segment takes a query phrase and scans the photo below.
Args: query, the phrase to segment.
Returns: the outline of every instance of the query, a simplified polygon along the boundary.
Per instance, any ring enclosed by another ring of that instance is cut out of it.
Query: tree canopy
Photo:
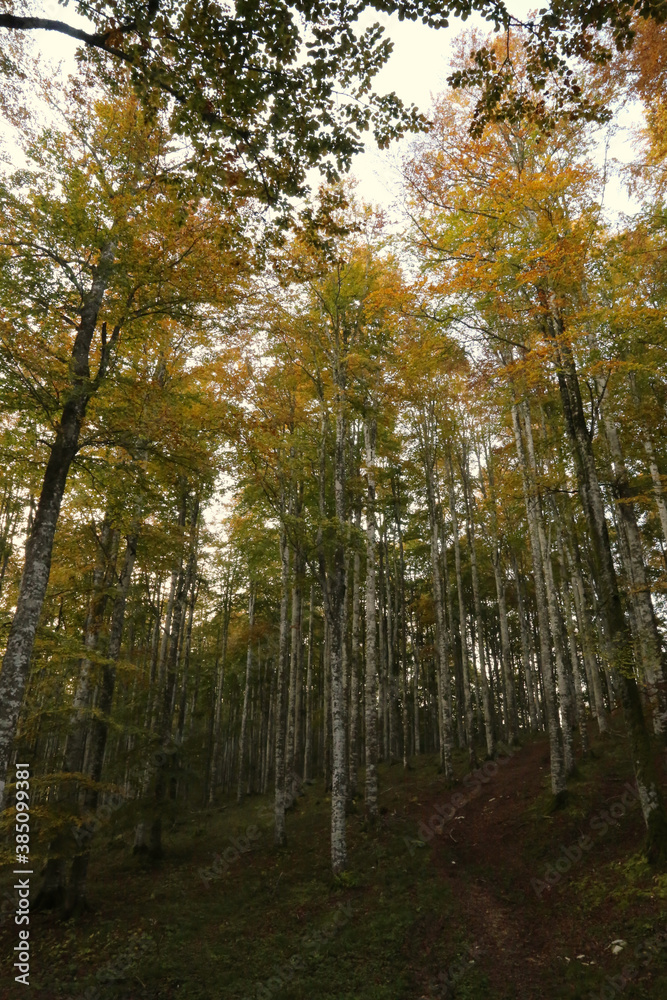
[[[525,749],[539,771],[529,809],[580,829],[582,784],[598,757],[624,761],[638,820],[620,846],[644,844],[627,869],[645,879],[635,901],[642,920],[660,907],[659,872],[667,859],[667,817],[662,759],[667,730],[667,434],[664,95],[647,68],[663,64],[661,21],[633,22],[638,47],[585,67],[580,113],[565,113],[560,94],[541,86],[531,48],[536,33],[460,37],[452,70],[468,80],[435,98],[426,130],[404,150],[401,224],[357,197],[352,178],[324,182],[266,240],[266,202],[301,191],[306,165],[351,151],[364,124],[343,100],[334,131],[314,105],[312,138],[288,101],[289,88],[319,65],[322,102],[334,108],[332,53],[352,24],[348,8],[272,6],[264,24],[243,37],[244,7],[218,11],[223,29],[211,59],[242,59],[204,109],[196,86],[185,100],[143,100],[140,73],[183,72],[165,34],[128,69],[46,88],[55,119],[44,129],[18,120],[26,165],[4,171],[0,183],[0,633],[0,776],[7,833],[26,802],[15,765],[27,760],[37,825],[29,854],[42,864],[37,906],[73,915],[96,893],[96,866],[110,845],[170,869],[177,826],[266,795],[261,815],[277,850],[289,849],[300,798],[315,781],[330,830],[327,891],[362,890],[352,865],[380,866],[384,837],[406,828],[381,799],[429,756],[432,781],[454,796],[474,785],[483,767]],[[603,206],[608,164],[600,163],[587,109],[639,100],[646,111],[627,176],[641,203],[634,216],[611,218]],[[512,64],[511,92],[544,115],[515,113],[504,103],[479,127],[487,80],[475,77],[482,48]],[[166,30],[165,8],[157,7],[135,24],[122,20],[113,44],[129,52],[142,31]],[[214,120],[225,108],[257,127],[257,157]],[[335,64],[345,83],[372,77],[369,51],[362,62]],[[444,18],[447,8],[401,7],[402,15]],[[298,55],[297,23],[314,46],[311,64]],[[285,90],[273,93],[258,65],[284,75]],[[197,178],[198,159],[230,196]],[[204,32],[203,7],[180,11]],[[372,100],[398,132],[407,122]],[[630,39],[618,28],[599,14],[622,48]],[[229,175],[215,174],[228,149]]]

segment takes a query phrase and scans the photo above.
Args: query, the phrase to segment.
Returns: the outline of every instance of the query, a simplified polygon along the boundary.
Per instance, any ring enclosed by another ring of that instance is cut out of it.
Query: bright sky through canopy
[[[395,45],[390,60],[374,80],[378,92],[395,91],[405,103],[414,102],[423,112],[428,112],[432,97],[446,90],[452,41],[463,31],[474,28],[487,32],[492,32],[492,25],[475,13],[465,22],[452,16],[449,29],[437,30],[413,21],[399,21],[397,15],[387,16],[370,10],[361,21],[363,25],[379,21]],[[397,199],[400,180],[399,166],[402,149],[406,149],[412,138],[408,137],[401,145],[395,143],[387,150],[378,150],[372,143],[368,144],[366,153],[354,162],[352,172],[359,182],[358,193],[367,200],[387,206]],[[617,158],[620,163],[629,162],[633,157],[631,127],[637,123],[631,112],[626,112],[616,124],[614,139],[607,152],[608,159]],[[628,196],[620,179],[612,174],[609,179],[605,193],[605,205],[611,213],[633,213],[638,206]],[[540,5],[524,0],[509,0],[507,6],[511,14],[524,21]],[[603,163],[606,129],[601,129],[599,157]]]
[[[475,13],[465,22],[452,16],[449,29],[434,29],[412,20],[399,21],[397,15],[388,16],[370,9],[359,21],[362,28],[379,21],[395,46],[390,60],[375,79],[375,88],[379,93],[393,91],[407,104],[414,103],[427,114],[431,103],[431,98],[445,90],[452,42],[462,31],[473,27],[490,32],[493,26]],[[370,139],[366,152],[354,161],[352,171],[358,182],[358,194],[366,200],[388,207],[397,200],[399,193],[401,150],[406,150],[409,137],[400,144],[394,143],[386,150],[379,151]],[[73,39],[47,31],[35,31],[33,35],[35,50],[55,64],[60,63],[63,76],[76,71],[75,53],[79,44]],[[616,158],[622,163],[632,159],[631,127],[633,114],[626,112],[621,122],[617,122],[613,142],[607,152],[608,159]],[[611,175],[603,198],[607,209],[612,213],[635,211],[637,206],[627,195],[619,178]],[[507,5],[512,14],[526,21],[537,4],[523,0],[511,0]],[[59,19],[63,17],[63,8],[51,0],[45,0],[34,13]],[[88,22],[77,14],[73,6],[67,6],[67,22],[87,28]],[[11,156],[12,146],[7,124],[2,124],[5,130],[0,147],[5,154]],[[599,156],[602,163],[605,154],[605,129],[601,133]],[[318,174],[313,170],[313,185],[318,185]]]

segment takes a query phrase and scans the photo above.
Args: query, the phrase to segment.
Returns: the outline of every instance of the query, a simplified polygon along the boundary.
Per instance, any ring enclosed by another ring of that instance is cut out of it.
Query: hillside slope
[[[529,742],[448,789],[432,757],[420,757],[406,774],[399,765],[381,767],[381,817],[375,829],[366,827],[360,805],[348,816],[351,872],[333,881],[328,858],[328,804],[320,782],[307,786],[288,816],[288,847],[274,851],[267,798],[183,816],[167,837],[168,859],[154,867],[129,855],[130,831],[121,832],[122,815],[100,836],[91,877],[92,913],[63,925],[50,913],[31,916],[31,987],[3,986],[2,997],[27,996],[48,1000],[69,997],[91,1000],[242,1000],[246,998],[286,1000],[434,1000],[448,996],[473,1000],[540,1000],[618,996],[662,1000],[667,996],[667,875],[650,871],[638,856],[644,830],[627,760],[627,745],[619,730],[607,743],[594,745],[595,757],[580,764],[565,811],[549,814],[548,747],[543,737]],[[9,955],[16,941],[13,923],[0,928],[3,954]],[[466,773],[462,756],[457,773]]]

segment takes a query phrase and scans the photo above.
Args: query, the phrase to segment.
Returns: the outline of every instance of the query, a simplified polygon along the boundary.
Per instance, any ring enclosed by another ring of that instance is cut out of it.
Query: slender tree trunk
[[[647,831],[646,854],[650,862],[664,861],[667,856],[667,817],[655,770],[651,746],[642,709],[638,686],[632,671],[633,651],[632,637],[623,612],[592,445],[584,414],[578,377],[571,350],[565,338],[562,320],[550,302],[550,313],[547,318],[547,333],[553,337],[557,361],[557,374],[566,427],[573,450],[579,492],[590,535],[594,571],[600,597],[600,608],[610,639],[630,741],[639,795]]]
[[[583,695],[583,689],[572,614],[572,604],[566,566],[562,534],[558,520],[558,511],[555,511],[559,565],[561,580],[561,588],[571,661],[572,674],[574,682],[576,713],[580,736],[582,756],[587,756],[589,752],[589,747],[586,723],[586,713]]]
[[[403,656],[399,654],[399,672],[401,687],[401,714],[403,743],[403,767],[407,770],[410,751],[410,739],[407,672],[407,657],[403,649]],[[392,618],[392,639],[391,648],[398,654],[399,618],[400,600],[399,591],[401,585],[398,578],[396,560],[394,554],[394,577],[395,581],[394,594],[395,601]]]
[[[482,704],[488,757],[493,758],[496,752],[493,711],[486,668],[479,583],[474,526],[470,490],[467,452],[465,452],[461,468],[462,473],[467,516],[467,527],[473,588],[473,598],[475,609],[480,667],[480,677],[482,693]]]
[[[501,543],[498,527],[497,498],[495,494],[494,471],[493,461],[487,449],[486,458],[486,466],[491,496],[491,516],[490,520],[491,536],[491,554],[498,605],[500,632],[500,655],[502,670],[502,686],[504,694],[505,720],[505,728],[507,740],[510,745],[516,743],[518,722],[516,699],[507,614],[506,590],[501,557]]]
[[[2,592],[7,566],[14,549],[14,539],[20,516],[23,509],[23,501],[13,495],[15,484],[11,479],[6,490],[3,506],[3,527],[0,536],[0,596]]]
[[[286,797],[285,776],[285,694],[289,636],[288,619],[289,591],[289,569],[290,557],[285,526],[281,524],[280,545],[281,571],[281,591],[279,649],[276,685],[275,718],[275,797],[274,814],[275,818],[274,835],[275,846],[283,847],[286,843],[285,818]]]
[[[115,686],[116,666],[120,653],[128,593],[135,561],[139,529],[135,523],[128,534],[122,568],[116,584],[110,626],[106,661],[103,667],[96,714],[91,723],[87,772],[90,782],[84,792],[84,809],[92,816],[97,808],[99,792],[95,786],[101,779]],[[82,837],[79,830],[78,844],[85,849],[79,851],[73,859],[65,902],[65,914],[69,915],[86,908],[86,883],[90,854],[88,837]]]
[[[355,537],[355,545],[353,567],[352,606],[352,623],[350,653],[349,732],[349,760],[348,795],[350,800],[355,799],[357,794],[359,755],[359,735],[358,731],[359,709],[359,658],[360,614],[360,555]],[[358,506],[355,517],[355,535],[359,535],[361,524],[361,506]]]
[[[528,705],[528,709],[531,731],[536,732],[540,724],[538,703],[533,682],[531,648],[530,636],[526,620],[520,577],[515,555],[511,552],[512,567],[516,585],[517,605],[519,620],[522,660]]]
[[[267,719],[263,774],[262,779],[262,794],[266,794],[269,784],[271,769],[271,748],[274,744],[275,711],[276,693],[277,671],[274,667],[272,657],[267,662],[267,670],[270,674],[271,682],[267,710]]]
[[[310,587],[308,645],[308,651],[306,681],[305,730],[303,776],[304,782],[311,780],[312,764],[312,694],[313,678],[312,674],[313,654],[313,626],[314,604],[314,585],[312,582]]]
[[[657,734],[667,733],[667,703],[666,696],[667,677],[662,651],[662,644],[657,625],[643,554],[641,538],[637,522],[633,496],[616,426],[603,406],[602,415],[605,434],[611,457],[615,479],[615,491],[617,495],[617,514],[620,524],[622,540],[621,551],[630,583],[630,600],[634,606],[636,618],[636,631],[639,642],[647,689],[653,713],[654,729]]]
[[[465,703],[462,668],[461,643],[458,623],[454,615],[452,593],[449,576],[447,537],[445,529],[444,510],[441,502],[438,496],[438,503],[442,557],[442,578],[446,611],[446,625],[447,633],[451,638],[451,643],[455,672],[457,743],[462,750],[465,745]]]
[[[93,524],[93,531],[97,544],[97,557],[92,579],[92,586],[84,632],[84,644],[85,654],[81,659],[62,763],[62,771],[71,777],[62,783],[57,795],[75,812],[78,795],[78,782],[74,776],[83,773],[85,750],[90,728],[89,723],[93,696],[92,679],[93,664],[91,658],[97,649],[99,636],[103,623],[109,590],[115,569],[119,533],[113,530],[106,514],[98,537]],[[66,855],[71,846],[69,831],[58,834],[49,846],[49,855],[45,868],[43,881],[33,905],[36,910],[56,908],[65,902],[66,870]]]
[[[394,518],[397,532],[399,561],[397,573],[395,558],[394,562],[396,581],[396,587],[395,592],[396,600],[394,620],[396,633],[395,647],[398,651],[400,635],[400,648],[403,714],[404,767],[407,764],[410,728],[409,723],[407,670],[407,618],[405,600],[405,565],[404,550],[399,498],[397,486],[397,477],[392,477],[392,492],[394,511]]]
[[[566,776],[561,733],[552,663],[551,642],[539,527],[539,498],[535,486],[531,481],[529,467],[523,442],[518,404],[512,406],[513,423],[517,453],[521,470],[524,496],[527,511],[533,567],[540,653],[539,657],[550,747],[551,777],[552,792],[558,804],[562,801],[566,792]]]
[[[188,604],[187,621],[184,638],[183,671],[181,686],[181,697],[178,716],[177,731],[179,742],[183,739],[186,721],[189,674],[194,613],[199,591],[199,583],[196,573],[196,558],[195,560],[195,573],[192,582]]]
[[[466,613],[463,590],[458,519],[454,489],[453,469],[450,454],[447,458],[449,485],[449,503],[452,522],[455,562],[455,570],[458,600],[463,686],[465,709],[466,737],[471,770],[477,763],[477,756],[474,743],[474,733],[472,699],[470,683],[470,673],[466,626]]]
[[[301,656],[302,626],[301,622],[302,608],[302,594],[301,583],[302,573],[301,556],[297,546],[294,555],[294,577],[292,591],[291,626],[289,691],[287,715],[286,782],[286,792],[291,802],[294,796],[295,772],[295,744],[297,697],[297,679],[298,673],[301,668]]]
[[[11,752],[28,678],[33,646],[49,578],[54,537],[70,466],[79,449],[80,434],[88,404],[104,376],[111,350],[117,341],[119,332],[116,328],[110,341],[106,343],[106,325],[103,329],[102,359],[96,378],[91,380],[89,360],[91,347],[104,294],[113,273],[116,241],[112,239],[105,244],[93,272],[91,287],[84,297],[69,365],[69,384],[65,394],[65,402],[56,427],[55,438],[51,446],[35,516],[26,541],[24,566],[15,612],[9,634],[0,677],[0,811],[4,805],[4,791]]]
[[[561,714],[564,723],[561,730],[564,766],[566,778],[573,773],[575,766],[572,735],[574,716],[565,665],[562,623],[555,586],[551,556],[551,546],[547,540],[544,519],[544,514],[538,492],[533,510],[535,521],[537,525],[551,631]],[[529,404],[525,400],[519,408],[522,421],[527,456],[531,472],[532,482],[537,491],[538,477],[539,473],[535,453]]]
[[[347,865],[346,822],[346,797],[347,775],[346,746],[346,716],[343,645],[345,638],[346,570],[347,555],[345,546],[346,526],[346,506],[345,459],[346,425],[344,410],[345,376],[338,361],[334,375],[336,390],[336,412],[333,474],[336,530],[337,534],[332,558],[328,561],[323,550],[321,530],[318,536],[318,553],[320,580],[328,628],[330,660],[332,740],[331,793],[331,858],[333,874],[337,875],[344,871]],[[323,475],[319,485],[323,488]],[[321,512],[323,504],[321,495]]]
[[[330,627],[325,613],[323,661],[323,716],[322,739],[322,762],[325,791],[329,792],[331,788],[332,747],[331,728],[331,656]]]
[[[382,705],[383,719],[384,751],[385,759],[392,763],[395,758],[394,751],[393,698],[393,682],[388,663],[385,620],[384,550],[381,534],[378,549],[378,639],[379,669],[380,676],[384,679],[383,688],[383,701]]]
[[[186,601],[187,595],[194,580],[196,559],[199,504],[197,499],[193,499],[189,543],[189,550],[186,569],[180,568],[172,612],[172,627],[169,635],[163,685],[157,695],[162,695],[159,717],[159,734],[162,747],[162,755],[155,774],[155,813],[150,830],[149,852],[152,858],[159,859],[165,854],[162,843],[162,810],[167,788],[166,779],[166,763],[173,758],[173,750],[171,746],[178,662],[182,630],[185,619]],[[184,490],[184,502],[179,522],[185,527],[187,498]]]
[[[244,795],[244,770],[248,713],[251,681],[252,677],[252,651],[255,605],[256,591],[254,582],[251,581],[248,599],[248,634],[244,693],[239,744],[239,752],[237,798],[237,803],[241,805]]]
[[[568,562],[578,626],[582,647],[589,691],[600,734],[608,734],[608,724],[599,670],[596,658],[591,620],[587,609],[584,584],[578,556],[576,548],[573,555],[569,545],[565,543],[565,552]]]
[[[415,756],[421,755],[420,723],[419,700],[420,660],[417,637],[413,631],[412,638],[413,660],[413,736],[414,752]]]
[[[654,497],[662,531],[664,545],[667,547],[667,503],[665,500],[665,492],[663,482],[663,478],[660,474],[656,459],[652,442],[646,428],[642,427],[642,440],[645,452],[647,456],[650,474],[652,480]],[[665,554],[665,560],[667,566],[667,554]]]
[[[213,803],[218,782],[221,775],[220,759],[221,753],[221,728],[222,706],[229,625],[231,615],[233,582],[233,574],[231,571],[225,582],[221,607],[221,616],[220,631],[216,644],[216,656],[214,672],[215,676],[215,699],[212,720],[212,731],[208,786],[208,791],[204,798],[208,806]]]
[[[365,806],[367,815],[372,821],[376,819],[378,806],[377,763],[378,752],[377,741],[377,722],[376,687],[377,673],[376,650],[376,530],[375,507],[375,454],[376,422],[374,418],[367,418],[364,424],[365,458],[367,481],[367,504],[366,511],[367,533],[366,556],[366,603],[365,682]]]
[[[507,615],[507,608],[505,584],[501,566],[501,558],[498,540],[494,533],[491,552],[499,614],[502,674],[505,699],[505,716],[507,741],[511,745],[515,744],[517,739],[517,727],[518,723],[516,701],[515,685],[511,659],[511,648]]]
[[[436,502],[435,473],[435,458],[431,430],[424,420],[422,445],[424,458],[431,537],[430,541],[431,563],[436,620],[435,625],[437,656],[437,696],[440,757],[440,766],[447,780],[451,780],[453,773],[452,755],[453,745],[451,698],[451,679],[449,665],[449,635],[447,627],[440,569],[438,546],[439,529]],[[416,637],[413,637],[413,647],[417,657]]]
[[[174,604],[179,583],[179,577],[182,573],[182,563],[183,555],[181,551],[179,563],[172,570],[170,587],[165,616],[164,630],[159,645],[159,652],[155,671],[151,671],[150,706],[150,730],[154,731],[159,723],[161,708],[161,696],[164,690],[166,679],[167,656],[169,648],[169,642],[172,631]],[[179,521],[179,527],[184,527],[185,521],[185,505],[182,505]]]

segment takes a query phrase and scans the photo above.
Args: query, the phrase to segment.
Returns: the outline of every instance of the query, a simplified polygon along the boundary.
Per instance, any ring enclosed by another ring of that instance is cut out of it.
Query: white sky
[[[432,97],[447,89],[446,80],[452,42],[463,30],[474,27],[490,33],[493,26],[475,14],[465,22],[452,17],[449,29],[431,29],[418,22],[400,22],[396,16],[389,17],[373,11],[366,18],[367,23],[380,22],[394,43],[394,50],[388,63],[375,79],[374,89],[379,92],[394,91],[407,103],[415,103],[423,111],[428,112]],[[353,163],[352,172],[359,181],[359,194],[366,199],[388,207],[398,196],[399,178],[398,163],[401,153],[409,142],[409,138],[401,143],[394,143],[388,150],[380,151],[373,145]],[[608,159],[615,158],[622,164],[634,159],[631,129],[634,123],[631,112],[627,112],[615,124],[614,139],[608,150]],[[621,181],[611,174],[605,193],[605,205],[612,215],[622,211],[632,215],[637,206],[627,195]],[[510,13],[523,20],[528,20],[528,13],[543,5],[523,0],[505,0]],[[604,142],[601,136],[599,155],[601,163],[604,157]]]
[[[449,28],[437,30],[426,27],[419,22],[404,21],[370,10],[359,23],[364,26],[379,20],[394,43],[394,50],[388,63],[376,78],[374,86],[378,92],[395,91],[407,104],[414,103],[424,112],[428,112],[432,97],[445,89],[451,41],[465,28],[476,27],[488,31],[492,27],[478,15],[471,16],[465,23],[453,17]],[[399,178],[397,164],[408,139],[402,143],[393,143],[388,150],[379,151],[370,139],[366,152],[354,160],[352,172],[359,182],[358,193],[362,198],[389,209],[398,196]],[[63,76],[75,70],[74,54],[78,45],[74,40],[51,32],[34,32],[35,48],[53,63],[60,63]],[[619,124],[608,155],[626,163],[632,159],[631,120],[628,112]],[[605,205],[611,214],[621,211],[631,214],[636,206],[627,196],[619,179],[612,176],[605,193]],[[52,0],[34,4],[34,14],[65,20],[69,23],[87,27],[85,19],[78,17],[71,6],[64,8]],[[525,0],[508,0],[508,6],[513,15],[524,18],[539,5]],[[6,153],[11,151],[11,135],[0,135]],[[604,155],[601,143],[600,158]],[[0,121],[0,129],[7,128]]]

